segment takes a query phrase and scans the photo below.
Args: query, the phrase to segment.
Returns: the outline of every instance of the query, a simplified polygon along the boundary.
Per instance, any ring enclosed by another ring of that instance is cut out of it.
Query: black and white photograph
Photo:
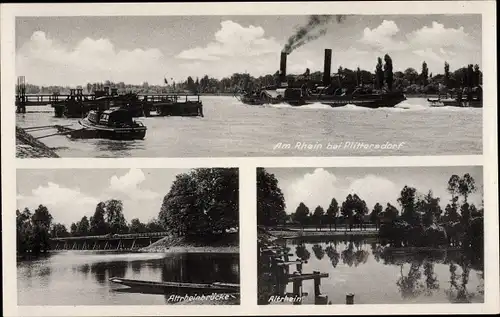
[[[21,158],[56,157],[168,157],[316,156],[435,155],[482,154],[483,79],[482,42],[482,18],[480,14],[374,15],[347,14],[330,15],[275,15],[96,16],[67,16],[15,17],[15,42],[16,106],[16,157]]]
[[[484,242],[483,166],[454,166],[447,167],[259,168],[257,174],[258,270],[258,301],[259,305],[395,304],[480,303],[485,302]],[[487,209],[485,214],[497,211]]]
[[[238,305],[240,300],[239,229],[239,181],[238,168],[164,169],[22,169],[17,171],[16,249],[17,261],[17,291],[18,305],[38,306],[109,305]]]

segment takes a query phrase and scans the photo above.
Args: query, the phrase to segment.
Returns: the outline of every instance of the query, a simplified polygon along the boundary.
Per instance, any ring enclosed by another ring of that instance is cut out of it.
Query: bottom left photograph
[[[162,169],[17,169],[16,245],[18,305],[240,305],[239,218],[239,176],[236,168]]]

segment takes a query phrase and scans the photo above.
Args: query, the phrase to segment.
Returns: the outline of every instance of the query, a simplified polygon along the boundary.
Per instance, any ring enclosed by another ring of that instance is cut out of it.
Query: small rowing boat
[[[139,280],[128,279],[113,277],[108,281],[127,286],[134,289],[145,290],[143,291],[158,293],[195,294],[227,293],[239,293],[240,289],[239,284],[217,282],[206,284],[178,282],[162,282]]]

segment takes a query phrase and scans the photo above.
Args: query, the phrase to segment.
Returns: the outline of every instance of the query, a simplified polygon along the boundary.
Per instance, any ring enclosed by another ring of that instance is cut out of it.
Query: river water
[[[431,107],[425,98],[410,98],[393,108],[368,109],[352,105],[336,108],[321,104],[293,107],[286,104],[258,106],[245,105],[232,96],[202,96],[205,117],[152,117],[139,119],[149,128],[145,140],[127,141],[95,140],[70,140],[64,136],[54,136],[42,139],[49,147],[56,147],[59,155],[63,157],[210,157],[243,156],[352,156],[377,155],[435,155],[482,154],[482,108]],[[54,118],[52,107],[28,107],[28,113],[16,115],[17,124],[22,127],[56,124],[72,124],[77,127],[77,119]],[[39,136],[49,133],[40,131],[32,134]],[[378,144],[382,148],[374,148]],[[365,148],[371,144],[375,146]]]
[[[205,253],[169,253],[165,254],[157,253],[97,253],[89,251],[65,251],[51,254],[47,257],[34,260],[18,261],[17,270],[18,304],[23,305],[162,305],[168,303],[165,295],[134,293],[129,293],[118,290],[127,288],[119,284],[109,283],[108,278],[115,277],[156,281],[171,281],[201,283],[223,282],[234,283],[239,283],[239,254]]]
[[[328,278],[322,278],[320,289],[321,293],[328,296],[328,301],[334,304],[345,304],[347,293],[354,293],[354,304],[400,304],[423,303],[446,303],[465,302],[480,303],[484,302],[484,264],[478,258],[460,251],[404,252],[383,252],[375,237],[366,240],[357,238],[349,241],[342,239],[312,243],[296,241],[287,245],[291,249],[290,253],[307,261],[303,266],[302,273],[311,273],[317,271],[330,274]],[[314,304],[314,284],[313,280],[303,281],[303,291],[310,294],[303,298],[302,304]],[[291,282],[286,287],[287,292],[293,293],[293,286]],[[291,274],[296,269],[293,265],[290,270]]]

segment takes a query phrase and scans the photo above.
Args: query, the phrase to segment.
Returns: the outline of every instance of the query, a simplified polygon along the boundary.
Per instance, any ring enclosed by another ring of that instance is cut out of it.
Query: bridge
[[[118,234],[112,234],[92,236],[64,237],[55,237],[50,239],[50,242],[52,250],[116,250],[133,251],[147,246],[169,235],[169,232],[154,232],[150,233]]]

